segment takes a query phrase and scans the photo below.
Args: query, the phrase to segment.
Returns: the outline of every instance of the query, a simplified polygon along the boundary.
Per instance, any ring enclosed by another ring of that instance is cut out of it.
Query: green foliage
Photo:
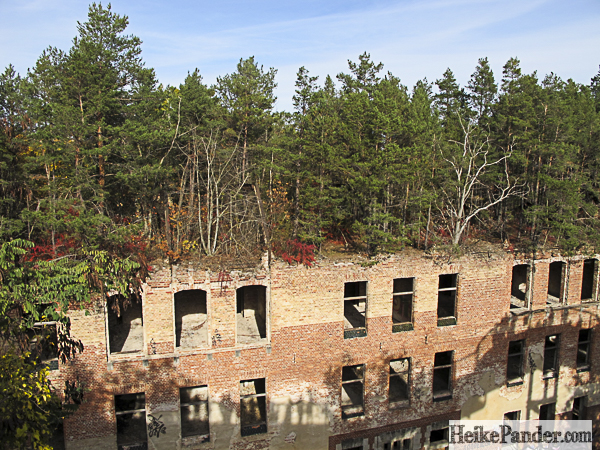
[[[8,450],[25,449],[48,450],[52,449],[47,442],[57,424],[65,415],[60,402],[54,392],[48,377],[48,369],[40,366],[31,361],[28,354],[17,354],[10,352],[0,355],[0,394],[2,398],[0,405],[0,448]]]

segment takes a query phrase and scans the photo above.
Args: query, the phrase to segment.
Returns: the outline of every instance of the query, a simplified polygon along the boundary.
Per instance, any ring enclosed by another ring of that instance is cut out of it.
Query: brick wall
[[[160,419],[167,431],[149,438],[151,448],[259,448],[333,449],[346,439],[368,439],[368,448],[375,448],[376,437],[397,429],[419,428],[418,447],[427,445],[431,423],[456,418],[501,419],[505,411],[522,410],[522,418],[535,418],[540,404],[556,401],[557,415],[567,412],[574,396],[587,395],[590,412],[598,405],[600,366],[592,363],[591,371],[577,373],[575,361],[579,328],[594,328],[598,322],[598,303],[580,305],[582,258],[568,261],[567,302],[558,309],[546,306],[549,259],[535,261],[532,308],[517,315],[510,312],[510,285],[514,257],[488,252],[455,258],[417,254],[389,256],[367,264],[356,261],[319,261],[313,268],[290,266],[277,261],[268,269],[217,273],[190,265],[171,267],[156,265],[144,288],[143,300],[144,352],[123,354],[107,354],[105,314],[102,304],[88,316],[76,311],[72,315],[72,333],[85,343],[85,352],[53,374],[57,385],[78,378],[89,390],[79,412],[65,423],[66,448],[116,448],[116,421],[114,413],[114,395],[145,392],[147,414]],[[176,349],[173,298],[176,291],[196,289],[206,290],[208,343],[204,348]],[[237,344],[236,288],[254,285],[266,286],[267,338],[252,344]],[[207,385],[209,393],[210,442],[179,438],[179,387]],[[266,379],[268,426],[267,433],[243,438],[240,432],[240,380]],[[367,336],[344,340],[344,282],[367,281]],[[342,420],[340,399],[342,366],[364,364],[364,416]],[[391,320],[393,278],[415,277],[413,330],[393,333]],[[410,405],[392,410],[387,398],[390,359],[411,358]],[[437,307],[439,275],[458,273],[457,325],[437,327]],[[431,394],[435,353],[453,350],[452,398],[434,402]],[[509,341],[526,339],[525,374],[522,385],[506,386],[506,364]],[[561,333],[559,356],[560,365],[559,382],[542,378],[544,336]],[[600,359],[600,345],[592,345],[592,362]]]

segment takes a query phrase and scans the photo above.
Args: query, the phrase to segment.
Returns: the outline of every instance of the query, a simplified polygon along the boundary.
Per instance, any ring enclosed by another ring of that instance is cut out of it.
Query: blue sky
[[[540,76],[553,72],[565,79],[572,78],[577,82],[588,84],[600,65],[600,2],[596,0],[337,0],[272,0],[242,1],[238,0],[202,1],[114,0],[112,4],[113,11],[130,17],[128,32],[142,38],[143,57],[147,66],[155,69],[161,83],[175,85],[183,82],[187,72],[198,68],[208,84],[214,83],[217,76],[233,72],[239,59],[254,55],[259,64],[278,69],[277,110],[291,110],[296,72],[303,65],[322,82],[325,76],[347,71],[347,59],[356,60],[364,50],[410,87],[425,76],[430,82],[440,78],[447,67],[451,68],[462,85],[466,84],[480,57],[488,57],[497,79],[501,78],[502,65],[511,57],[518,57],[526,74],[536,70]],[[0,0],[0,43],[0,66],[11,64],[23,75],[47,46],[54,46],[67,51],[75,34],[77,21],[86,21],[88,2],[73,0]]]

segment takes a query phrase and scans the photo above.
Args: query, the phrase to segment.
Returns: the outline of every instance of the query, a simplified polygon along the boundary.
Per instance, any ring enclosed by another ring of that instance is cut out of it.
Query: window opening
[[[108,316],[109,344],[110,353],[122,353],[139,352],[143,350],[143,329],[142,306],[141,298],[132,295],[126,303],[121,295],[109,296],[107,311]]]
[[[62,419],[54,430],[48,441],[49,447],[54,450],[65,450],[66,448],[65,444],[64,431],[64,427]]]
[[[59,367],[58,362],[59,351],[58,350],[58,340],[57,323],[53,321],[47,322],[39,322],[35,323],[32,329],[28,332],[30,349],[33,354],[37,354],[42,362],[47,365],[50,370],[58,370]]]
[[[115,396],[115,412],[117,424],[117,444],[119,450],[127,450],[134,449],[138,450],[147,449],[146,411],[145,410],[145,393],[135,393]]]
[[[358,282],[347,282],[344,286],[344,339],[362,337],[367,336],[366,323],[367,293],[367,281],[362,281]]]
[[[443,421],[436,423],[432,424],[430,435],[430,444],[437,444],[436,448],[444,444],[449,444],[449,425],[448,421]]]
[[[586,420],[585,408],[586,402],[586,396],[582,397],[578,397],[573,399],[572,420]]]
[[[589,370],[590,366],[590,356],[591,334],[591,329],[580,329],[579,332],[577,354],[577,370],[582,371]]]
[[[554,378],[558,376],[558,354],[560,338],[560,335],[550,335],[545,338],[544,356],[543,369],[543,374],[544,378]]]
[[[390,361],[389,374],[389,400],[390,404],[395,403],[397,407],[399,403],[408,405],[410,398],[410,358],[403,358]]]
[[[209,439],[209,422],[208,399],[208,387],[205,385],[203,386],[180,388],[180,397],[181,431],[182,437],[197,436],[206,436],[201,442],[207,442]]]
[[[551,263],[549,267],[548,290],[547,304],[560,303],[564,300],[564,298],[566,263],[559,261]]]
[[[355,438],[357,439],[350,439],[346,440],[341,443],[341,449],[344,450],[363,450],[363,439],[359,438]]]
[[[453,351],[446,351],[446,352],[435,353],[433,379],[433,397],[434,401],[445,400],[452,397],[452,373]]]
[[[524,340],[518,340],[509,342],[507,366],[507,381],[508,385],[513,385],[523,383],[523,376],[524,372],[523,368],[524,356]]]
[[[203,347],[208,346],[207,313],[207,307],[206,292],[197,288],[196,290],[186,290],[174,293],[175,311],[176,347],[186,348]]]
[[[504,414],[504,421],[516,421],[520,420],[521,412],[519,409],[518,411],[514,411],[508,412]]]
[[[531,270],[531,266],[527,264],[513,265],[511,287],[511,309],[520,308],[527,308],[529,304],[529,282]]]
[[[383,450],[409,450],[412,448],[411,443],[412,443],[410,438],[405,438],[407,439],[401,439],[395,440],[391,442],[383,444]]]
[[[408,331],[413,330],[413,310],[414,288],[414,278],[400,278],[393,280],[393,297],[392,320],[393,325],[392,330],[394,332]]]
[[[456,325],[456,310],[457,284],[458,274],[445,274],[439,276],[438,303],[437,313],[438,317],[437,325],[440,326]]]
[[[258,434],[267,433],[267,420],[266,393],[265,378],[260,379],[246,380],[240,382],[240,396],[241,436],[249,436]]]
[[[587,259],[584,261],[583,268],[582,280],[581,299],[583,301],[595,301],[596,299],[598,266],[598,259]]]
[[[245,286],[237,289],[236,295],[237,309],[237,344],[245,344],[258,342],[267,338],[266,331],[267,306],[266,304],[266,286]]]
[[[540,420],[555,420],[555,403],[547,403],[549,404],[544,404],[540,406],[539,419]]]
[[[363,395],[364,389],[364,365],[355,365],[353,366],[346,366],[342,368],[342,419],[348,419],[350,418],[364,415],[364,399]]]

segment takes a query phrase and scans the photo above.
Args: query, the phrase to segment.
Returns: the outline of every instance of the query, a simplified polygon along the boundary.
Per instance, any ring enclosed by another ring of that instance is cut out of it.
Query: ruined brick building
[[[101,303],[87,316],[83,311],[71,312],[72,334],[83,341],[86,351],[51,373],[57,386],[78,378],[86,387],[85,401],[64,426],[64,444],[67,449],[274,449],[347,450],[436,449],[448,446],[448,419],[555,418],[598,418],[600,411],[600,343],[598,333],[598,259],[581,257],[552,257],[520,260],[501,252],[479,252],[456,258],[413,253],[382,257],[372,261],[320,261],[313,267],[291,266],[279,261],[253,269],[214,272],[191,264],[155,266],[140,301],[119,314]]]

